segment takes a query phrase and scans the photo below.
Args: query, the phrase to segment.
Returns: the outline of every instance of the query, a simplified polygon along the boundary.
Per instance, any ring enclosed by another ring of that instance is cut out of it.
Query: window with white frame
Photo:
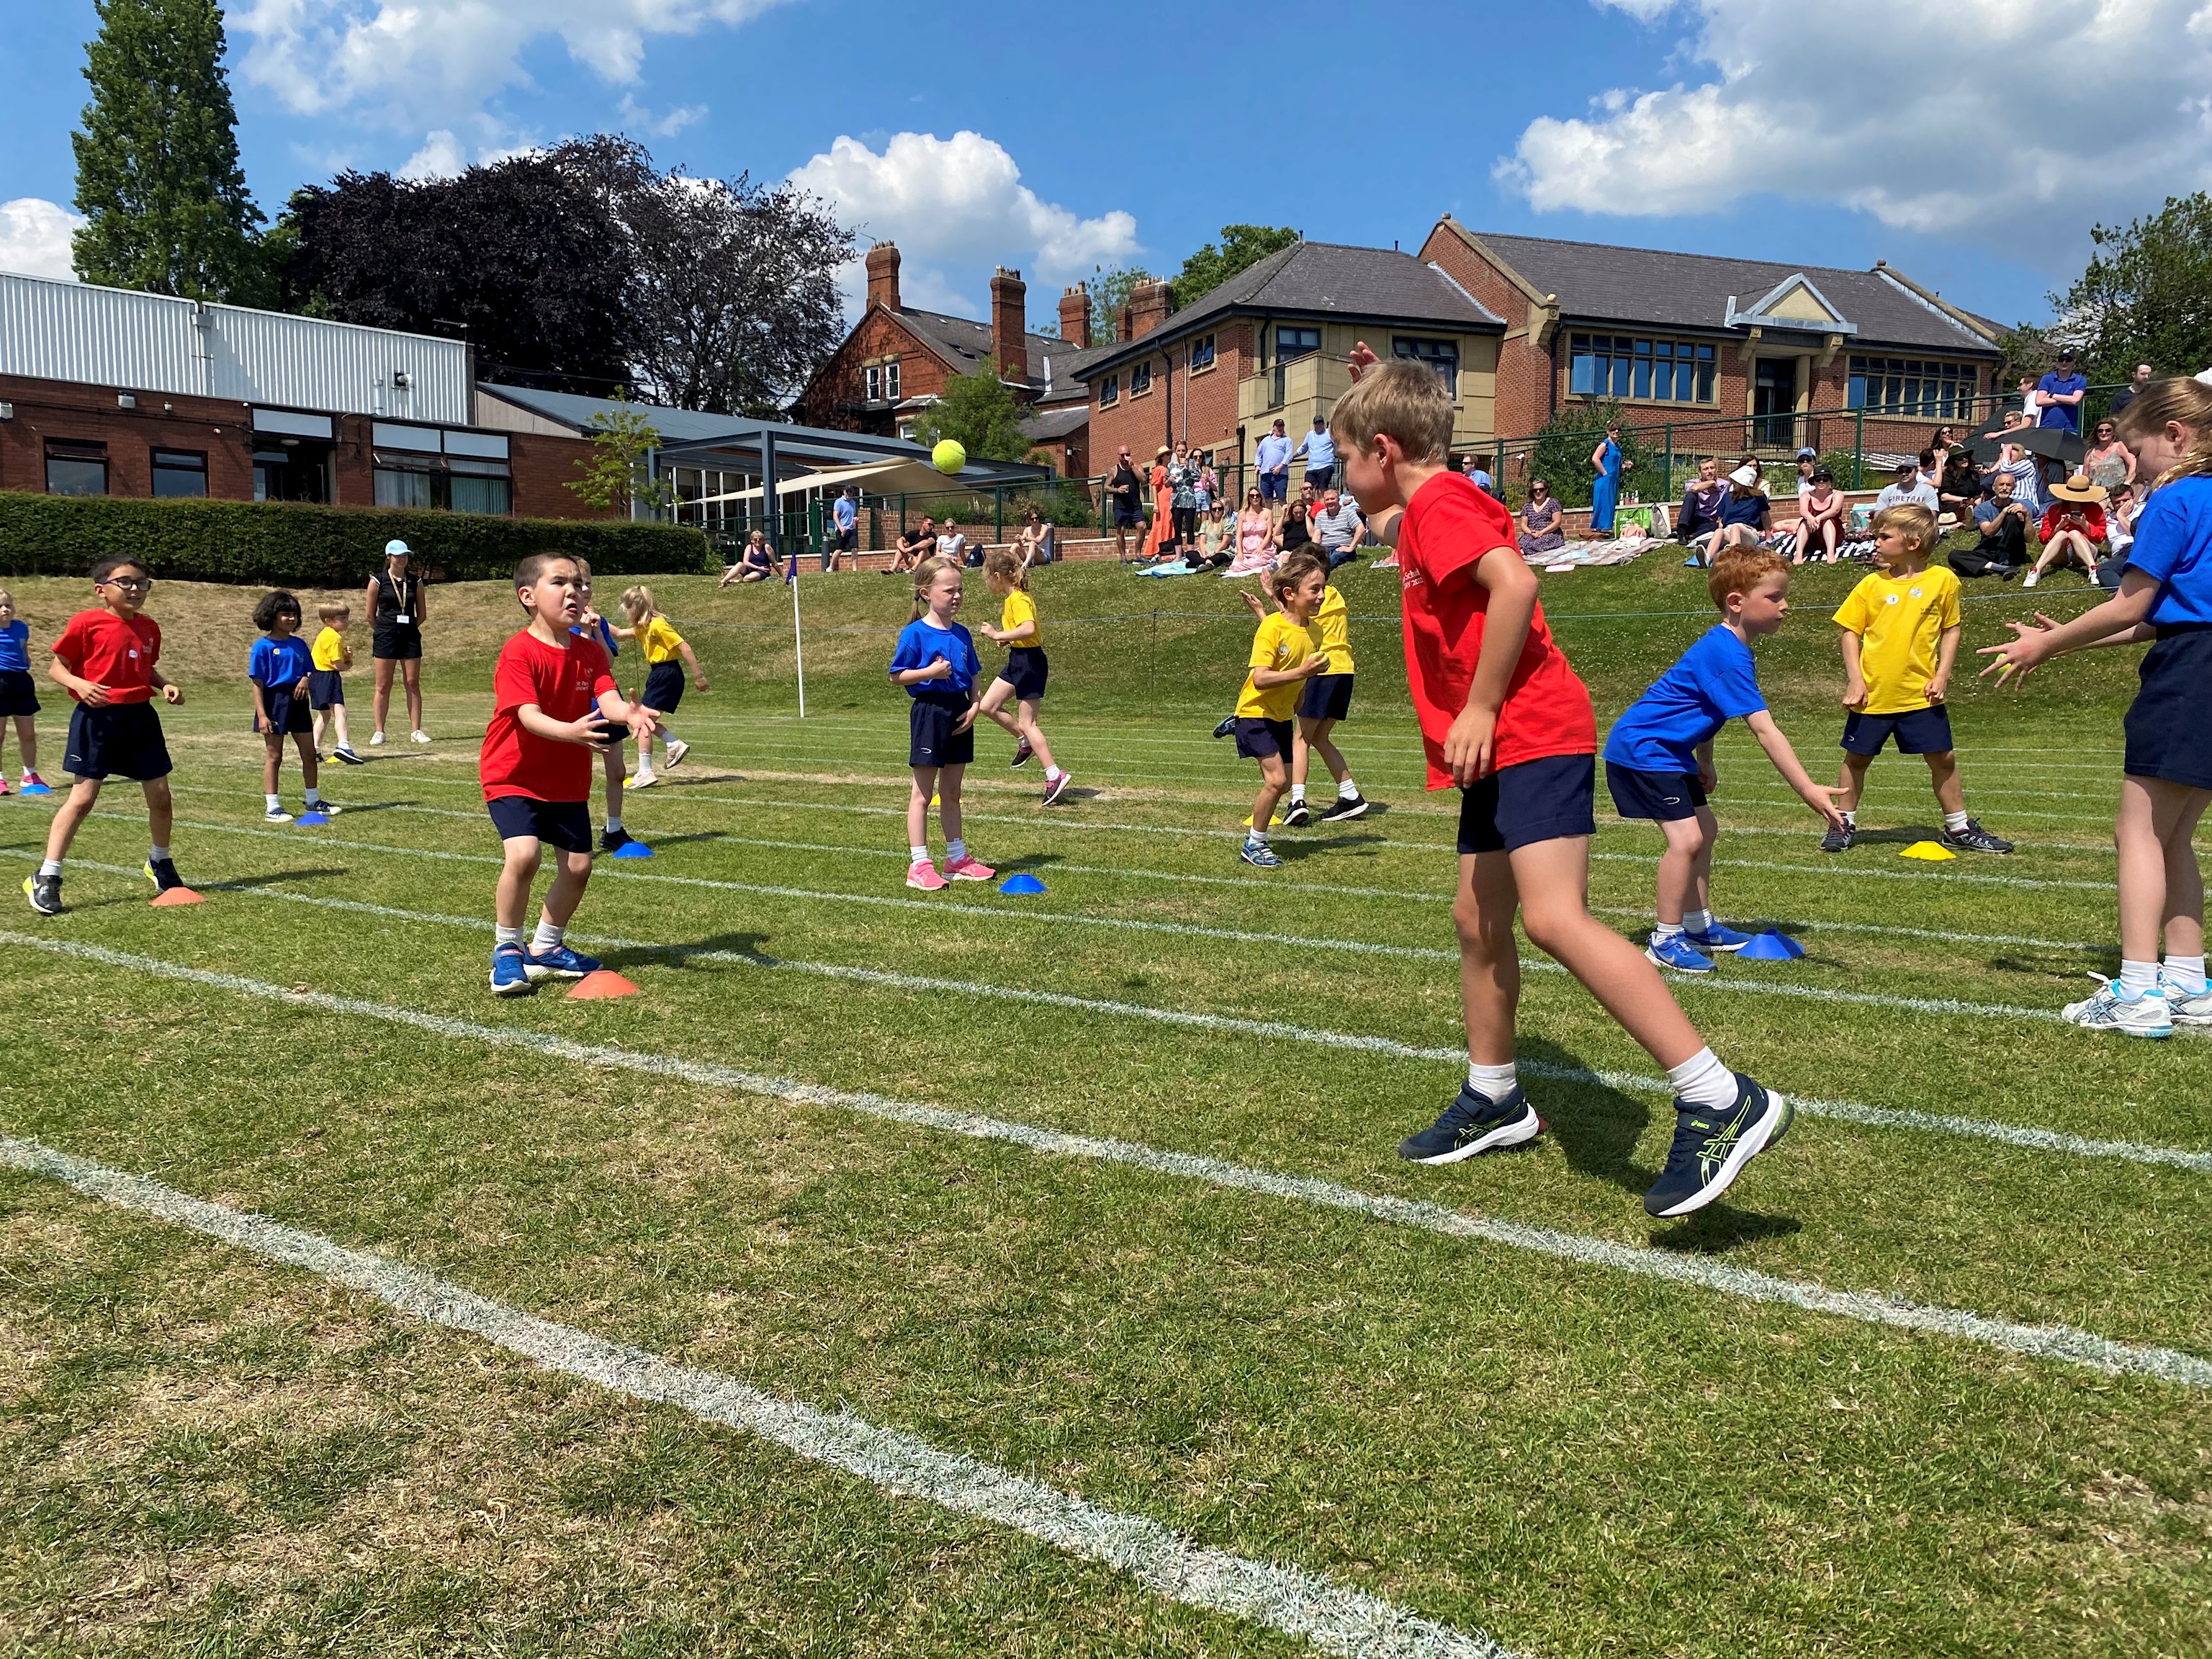
[[[1148,359],[1136,363],[1130,371],[1130,391],[1133,397],[1148,393],[1152,385],[1152,366]]]
[[[1193,340],[1189,347],[1188,365],[1192,372],[1210,368],[1214,365],[1216,356],[1215,337],[1210,334]]]
[[[1393,338],[1393,354],[1395,357],[1427,362],[1437,374],[1450,396],[1456,398],[1456,377],[1459,362],[1458,342],[1455,339],[1397,337]]]
[[[1099,386],[1098,403],[1101,408],[1110,406],[1117,403],[1120,396],[1120,379],[1118,374],[1109,374],[1102,378]]]
[[[885,398],[896,403],[901,398],[900,366],[898,360],[894,357],[883,365]]]

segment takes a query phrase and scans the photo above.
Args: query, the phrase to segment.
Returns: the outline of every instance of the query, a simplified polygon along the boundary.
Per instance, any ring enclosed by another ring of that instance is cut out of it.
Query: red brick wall
[[[1425,262],[1433,262],[1507,325],[1507,337],[1502,341],[1497,374],[1494,431],[1507,439],[1534,433],[1549,419],[1553,405],[1550,387],[1553,374],[1549,353],[1538,348],[1526,330],[1531,302],[1523,290],[1475,252],[1457,232],[1441,223],[1433,229],[1418,256]]]
[[[1110,471],[1115,463],[1118,445],[1127,443],[1134,463],[1146,466],[1161,444],[1185,439],[1195,448],[1213,451],[1218,465],[1247,459],[1264,430],[1247,432],[1243,456],[1237,454],[1237,434],[1240,380],[1249,371],[1254,344],[1251,325],[1242,322],[1225,324],[1215,331],[1215,367],[1191,375],[1184,368],[1185,340],[1175,341],[1166,352],[1150,356],[1153,379],[1150,392],[1135,398],[1128,391],[1133,360],[1119,368],[1121,394],[1116,404],[1103,408],[1097,405],[1096,381],[1089,434],[1089,464],[1097,471]]]
[[[0,375],[0,400],[13,403],[14,419],[0,423],[0,489],[45,493],[45,441],[50,438],[105,443],[107,448],[110,494],[140,500],[151,496],[150,451],[156,447],[201,452],[208,457],[210,496],[251,500],[252,480],[248,409],[240,402],[136,392],[137,409],[118,407],[118,389]]]
[[[899,361],[902,398],[941,393],[951,372],[939,357],[927,349],[895,313],[878,307],[865,315],[802,395],[796,410],[799,422],[826,428],[872,432],[876,435],[896,435],[890,412],[863,416],[838,405],[861,404],[866,392],[864,368],[866,360],[896,355]]]

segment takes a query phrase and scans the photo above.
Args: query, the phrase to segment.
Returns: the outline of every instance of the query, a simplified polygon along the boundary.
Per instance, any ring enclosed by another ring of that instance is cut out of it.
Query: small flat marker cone
[[[653,849],[641,842],[629,841],[617,848],[611,856],[619,859],[647,859],[654,856]]]
[[[153,907],[169,907],[198,904],[204,902],[204,896],[193,890],[180,886],[161,892],[149,902]]]
[[[1802,957],[1805,953],[1802,946],[1791,938],[1778,931],[1771,930],[1756,934],[1737,954],[1738,957],[1757,960],[1789,960]]]
[[[303,813],[295,820],[295,827],[307,827],[328,824],[331,821],[325,813],[310,811]]]
[[[1911,844],[1900,851],[1899,856],[1923,861],[1941,861],[1956,859],[1956,854],[1933,841],[1922,841]]]
[[[1024,872],[1011,876],[1001,884],[1000,891],[1010,894],[1038,894],[1047,891],[1045,885],[1035,876]]]
[[[574,986],[568,994],[568,1000],[600,1000],[624,997],[640,994],[641,988],[618,973],[603,969],[586,975]]]

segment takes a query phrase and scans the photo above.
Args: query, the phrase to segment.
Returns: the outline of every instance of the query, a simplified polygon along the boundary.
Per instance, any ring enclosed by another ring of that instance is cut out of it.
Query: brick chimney
[[[1164,323],[1170,313],[1170,289],[1164,282],[1154,282],[1139,286],[1132,294],[1130,310],[1133,332],[1128,338],[1140,338]]]
[[[1074,349],[1086,349],[1091,345],[1090,325],[1090,299],[1085,284],[1080,283],[1065,290],[1059,303],[1059,325],[1062,338]]]
[[[993,347],[1000,378],[1016,384],[1025,383],[1028,378],[1028,351],[1026,341],[1025,287],[1018,271],[998,266],[990,282]]]
[[[1121,343],[1127,343],[1135,337],[1132,320],[1132,306],[1125,301],[1118,309],[1116,314],[1116,342]]]
[[[895,312],[901,308],[899,282],[900,255],[894,242],[885,241],[872,245],[865,257],[866,280],[866,304],[872,308],[879,302]]]

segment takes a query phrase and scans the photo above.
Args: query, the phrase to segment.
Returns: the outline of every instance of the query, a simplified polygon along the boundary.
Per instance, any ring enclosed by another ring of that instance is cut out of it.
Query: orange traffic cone
[[[198,904],[204,902],[204,896],[187,887],[179,886],[161,892],[149,902],[155,908]]]
[[[574,986],[568,994],[569,1000],[599,1000],[624,997],[640,994],[641,988],[618,973],[603,969],[586,975]]]

